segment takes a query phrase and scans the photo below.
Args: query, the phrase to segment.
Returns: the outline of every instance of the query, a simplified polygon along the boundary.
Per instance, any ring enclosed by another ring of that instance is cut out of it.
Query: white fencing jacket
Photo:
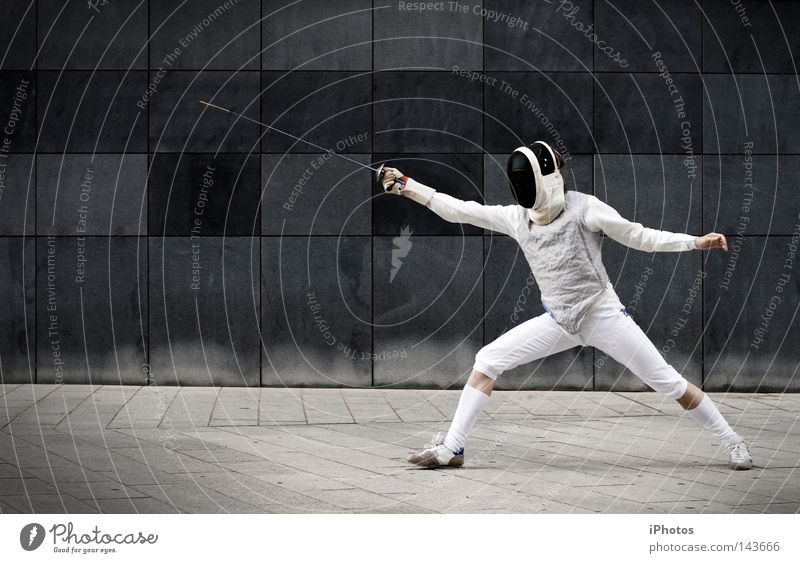
[[[423,205],[447,221],[455,223],[466,223],[508,235],[518,242],[530,266],[540,290],[543,304],[561,326],[571,334],[577,333],[580,323],[604,291],[613,290],[601,259],[601,232],[623,245],[642,251],[686,251],[695,249],[694,236],[648,228],[624,219],[617,211],[594,196],[569,190],[565,195],[564,211],[548,225],[537,225],[529,219],[528,210],[518,205],[483,205],[474,201],[463,201],[409,179],[401,193]]]

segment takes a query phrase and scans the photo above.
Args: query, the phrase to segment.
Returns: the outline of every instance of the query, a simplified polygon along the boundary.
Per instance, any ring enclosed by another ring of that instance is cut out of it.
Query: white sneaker
[[[729,452],[730,460],[729,465],[731,469],[740,470],[747,470],[751,468],[753,464],[748,444],[744,441],[733,444],[727,445]]]
[[[464,450],[462,447],[458,452],[454,452],[443,445],[445,434],[441,432],[434,435],[431,443],[427,444],[422,452],[410,454],[407,458],[408,462],[419,466],[432,468],[439,467],[459,467],[463,465],[464,461]]]

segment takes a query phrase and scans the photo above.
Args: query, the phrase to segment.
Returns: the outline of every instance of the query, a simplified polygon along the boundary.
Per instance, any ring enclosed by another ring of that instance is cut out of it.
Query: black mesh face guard
[[[511,184],[512,192],[517,203],[521,206],[529,209],[534,207],[536,200],[536,179],[530,159],[522,152],[514,151],[508,160],[507,167],[507,174]]]
[[[544,188],[548,188],[555,182],[563,182],[559,176],[556,156],[552,149],[544,141],[537,141],[526,147],[520,147],[513,152],[507,161],[507,173],[515,200],[520,206],[530,209],[534,208],[537,202],[537,194],[542,193]]]

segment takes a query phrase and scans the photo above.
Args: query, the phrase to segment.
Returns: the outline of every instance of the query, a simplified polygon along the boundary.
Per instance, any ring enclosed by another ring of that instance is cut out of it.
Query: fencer
[[[388,193],[406,197],[426,207],[448,222],[466,223],[508,235],[520,245],[540,290],[544,313],[515,327],[484,347],[477,353],[472,371],[462,392],[448,433],[439,432],[423,450],[408,456],[409,463],[426,467],[460,466],[464,464],[464,446],[468,435],[487,402],[498,377],[506,370],[578,346],[593,346],[624,365],[652,389],[676,401],[727,449],[731,469],[749,469],[753,465],[749,446],[729,425],[710,398],[668,364],[626,310],[613,288],[601,258],[602,233],[628,247],[647,252],[677,252],[721,248],[727,252],[727,242],[724,235],[717,233],[695,236],[653,229],[624,219],[617,211],[594,196],[566,189],[561,171],[564,165],[564,158],[546,142],[538,141],[514,150],[507,161],[507,173],[516,205],[483,205],[477,202],[460,200],[405,176],[395,168],[384,167],[381,182]]]

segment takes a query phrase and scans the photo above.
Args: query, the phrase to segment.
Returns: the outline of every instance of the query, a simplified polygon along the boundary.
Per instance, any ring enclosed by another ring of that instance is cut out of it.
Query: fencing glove
[[[389,167],[384,167],[381,181],[385,191],[388,193],[405,196],[422,205],[426,206],[435,193],[434,189],[424,185],[402,174],[399,170]]]

